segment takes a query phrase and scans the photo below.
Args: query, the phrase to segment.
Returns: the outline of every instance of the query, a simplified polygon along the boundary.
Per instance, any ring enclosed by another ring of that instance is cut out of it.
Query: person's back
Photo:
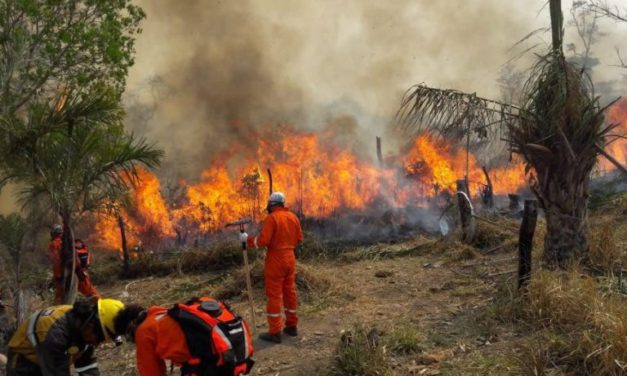
[[[136,344],[136,360],[139,376],[165,376],[167,372],[165,360],[170,361],[181,368],[181,374],[185,376],[191,375],[234,376],[248,373],[253,366],[252,355],[253,351],[252,342],[247,324],[224,304],[210,298],[205,297],[192,300],[184,304],[178,304],[171,308],[159,307],[151,307],[146,314],[128,324],[120,323],[120,326],[127,326]]]
[[[288,209],[284,207],[277,207],[269,214],[270,220],[274,221],[274,230],[267,246],[269,251],[294,250],[297,245],[302,241],[302,230],[298,217]]]
[[[187,345],[183,331],[177,322],[167,314],[167,308],[163,307],[151,307],[148,311],[146,318],[138,327],[135,334],[137,368],[140,375],[162,376],[167,375],[167,372],[164,360],[169,360],[180,366],[188,362],[191,357]]]

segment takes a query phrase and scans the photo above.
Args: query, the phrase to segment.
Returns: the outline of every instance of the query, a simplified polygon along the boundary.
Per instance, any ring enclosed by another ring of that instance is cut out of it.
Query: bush
[[[344,376],[370,376],[393,375],[392,370],[388,363],[384,349],[384,347],[378,344],[378,335],[374,334],[374,328],[370,329],[360,325],[355,325],[352,331],[344,332],[335,353],[334,365],[331,371],[331,375]]]
[[[575,271],[561,272],[539,271],[531,279],[526,296],[520,300],[520,318],[526,325],[534,330],[533,341],[542,342],[547,348],[539,348],[532,343],[526,347],[535,349],[531,352],[527,351],[527,356],[520,363],[535,363],[539,367],[549,363],[577,374],[604,375],[622,375],[627,371],[627,301],[617,294],[603,293],[597,281],[593,278]]]
[[[401,324],[395,326],[392,330],[385,334],[386,345],[394,354],[401,355],[406,355],[418,353],[423,350],[423,344],[424,339],[418,330],[418,328],[411,324]]]

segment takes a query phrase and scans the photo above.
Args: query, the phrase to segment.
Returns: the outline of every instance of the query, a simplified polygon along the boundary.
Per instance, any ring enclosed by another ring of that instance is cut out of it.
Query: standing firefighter
[[[52,266],[55,292],[54,304],[62,304],[65,297],[65,282],[63,279],[64,266],[63,247],[63,229],[61,225],[57,224],[52,226],[50,231],[51,239],[48,250],[49,259]],[[90,262],[89,249],[80,239],[76,239],[75,246],[77,256],[75,272],[79,281],[78,290],[86,297],[96,300],[101,296],[93,285],[87,272]]]
[[[119,335],[125,333],[116,333],[114,329],[114,319],[124,312],[125,317],[133,313],[128,311],[122,302],[112,299],[99,299],[97,303],[91,300],[79,300],[73,306],[67,305],[55,306],[35,312],[30,318],[21,324],[9,342],[7,376],[71,376],[70,367],[72,363],[79,376],[96,376],[100,375],[94,353],[95,347],[102,342],[114,340]]]
[[[286,335],[297,336],[297,308],[298,302],[295,281],[295,248],[304,240],[299,219],[285,207],[285,195],[280,192],[274,192],[269,197],[267,207],[269,215],[265,218],[261,232],[258,237],[250,237],[245,233],[240,234],[240,240],[247,243],[247,247],[252,248],[267,247],[268,251],[266,256],[264,270],[265,289],[268,300],[267,305],[267,315],[269,327],[269,331],[260,335],[260,339],[271,342],[281,343],[281,329]],[[285,322],[282,316],[282,307],[285,314]]]
[[[236,376],[248,374],[253,366],[253,347],[249,328],[246,322],[232,312],[228,306],[211,298],[205,297],[193,299],[183,304],[177,304],[170,308],[154,306],[146,311],[137,306],[117,318],[115,322],[116,331],[125,332],[127,340],[135,342],[136,346],[137,369],[140,376],[167,376],[165,359],[181,367],[181,376]]]

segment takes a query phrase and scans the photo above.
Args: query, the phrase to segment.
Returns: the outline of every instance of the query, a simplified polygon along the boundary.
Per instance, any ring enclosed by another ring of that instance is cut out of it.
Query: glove
[[[239,237],[240,242],[245,243],[246,243],[248,238],[248,234],[245,232],[244,232],[240,234]]]

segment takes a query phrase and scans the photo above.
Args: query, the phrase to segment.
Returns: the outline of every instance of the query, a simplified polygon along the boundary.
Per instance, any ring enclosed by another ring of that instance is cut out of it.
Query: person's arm
[[[269,246],[276,229],[276,224],[275,220],[272,215],[268,215],[264,220],[264,221],[261,233],[255,237],[248,237],[247,244],[247,248],[260,248]]]
[[[69,357],[66,350],[70,347],[70,341],[69,334],[62,329],[66,326],[57,325],[53,325],[48,332],[45,339],[38,344],[36,349],[42,376],[70,376],[70,366]]]
[[[160,358],[156,352],[156,339],[147,331],[143,331],[141,327],[137,331],[135,340],[136,346],[136,363],[139,376],[166,376],[166,366],[164,360]]]

